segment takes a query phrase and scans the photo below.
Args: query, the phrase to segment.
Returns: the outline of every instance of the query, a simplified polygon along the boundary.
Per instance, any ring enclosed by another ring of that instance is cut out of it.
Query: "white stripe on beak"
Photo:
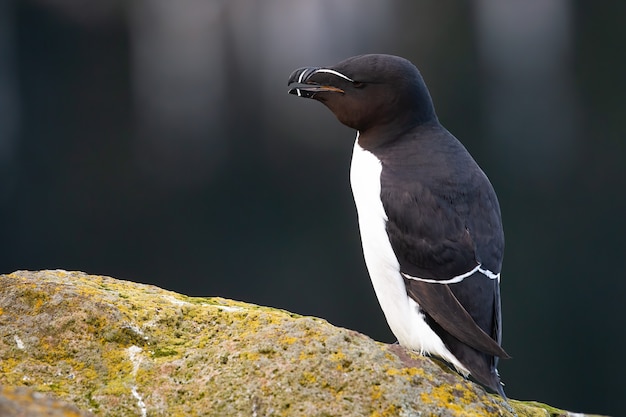
[[[317,72],[333,74],[334,75],[344,79],[350,82],[355,82],[352,79],[334,70],[330,69],[321,68],[313,72]]]

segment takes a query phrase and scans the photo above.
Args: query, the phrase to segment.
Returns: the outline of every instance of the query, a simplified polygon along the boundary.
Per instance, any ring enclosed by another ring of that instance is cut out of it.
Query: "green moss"
[[[167,347],[164,347],[160,348],[154,348],[151,352],[152,357],[155,358],[159,358],[166,357],[175,356],[179,354],[179,352],[174,349]]]
[[[33,314],[37,314],[43,305],[49,301],[50,297],[48,294],[42,291],[33,284],[24,286],[20,294],[20,295],[23,300],[27,305],[30,311],[26,313]]]
[[[539,402],[531,401],[525,401],[509,400],[509,403],[519,417],[566,417],[570,414],[565,411]]]
[[[97,412],[98,411],[100,407],[100,403],[93,398],[93,390],[89,390],[91,391],[87,391],[85,396],[87,405],[89,409],[90,409]]]
[[[125,347],[136,345],[143,346],[148,343],[147,336],[137,327],[124,322],[122,325],[118,324],[119,327],[114,327],[106,326],[102,334],[102,337],[105,342],[113,343]]]

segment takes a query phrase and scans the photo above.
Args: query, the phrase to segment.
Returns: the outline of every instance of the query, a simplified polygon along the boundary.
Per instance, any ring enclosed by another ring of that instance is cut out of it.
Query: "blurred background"
[[[626,416],[623,347],[626,342],[626,82],[626,2],[616,0],[592,1],[536,0],[425,1],[167,0],[3,0],[0,4],[0,271],[53,268],[84,271],[156,285],[190,295],[221,296],[317,316],[385,342],[395,342],[380,310],[364,266],[348,175],[355,132],[339,124],[322,104],[288,95],[286,81],[293,68],[332,64],[357,53],[380,52],[401,55],[413,61],[422,71],[443,124],[464,143],[491,179],[501,200],[507,243],[503,274],[504,347],[514,357],[499,366],[509,397],[536,400],[576,411]]]

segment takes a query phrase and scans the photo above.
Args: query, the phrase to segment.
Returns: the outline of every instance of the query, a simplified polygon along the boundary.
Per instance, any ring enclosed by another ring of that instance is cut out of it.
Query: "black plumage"
[[[380,165],[379,183],[371,185],[380,188],[379,198],[384,210],[384,228],[406,290],[406,295],[418,304],[418,312],[458,362],[478,381],[505,396],[496,370],[498,358],[508,358],[507,354],[500,346],[502,329],[499,282],[504,248],[504,238],[498,201],[489,180],[460,142],[439,123],[428,90],[417,68],[405,59],[387,55],[363,55],[347,59],[329,68],[304,68],[295,71],[289,78],[290,93],[320,101],[332,111],[340,121],[358,131],[355,152],[362,150],[374,156]],[[369,267],[387,261],[384,256],[365,252],[368,224],[360,223],[366,258],[372,281],[388,279],[380,276],[380,268]],[[385,311],[392,330],[403,325],[390,322],[403,320],[397,313]],[[360,205],[355,191],[355,199],[360,215],[371,209]],[[381,299],[384,289],[376,291],[384,311],[385,305]]]

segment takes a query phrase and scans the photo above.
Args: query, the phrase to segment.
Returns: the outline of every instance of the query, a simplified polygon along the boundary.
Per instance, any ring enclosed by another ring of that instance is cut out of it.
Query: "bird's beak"
[[[321,68],[311,67],[306,67],[295,70],[290,76],[288,83],[289,89],[288,93],[296,95],[300,97],[311,98],[318,92],[327,92],[344,93],[344,90],[330,85],[321,84],[310,80],[311,76],[321,71]]]

